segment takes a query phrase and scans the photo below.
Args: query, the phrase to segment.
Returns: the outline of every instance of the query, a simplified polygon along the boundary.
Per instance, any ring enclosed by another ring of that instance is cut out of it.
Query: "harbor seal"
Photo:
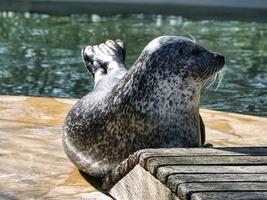
[[[133,66],[127,71],[124,65],[125,55],[125,49],[122,41],[109,40],[99,45],[88,46],[82,50],[82,55],[85,65],[95,79],[95,89],[78,101],[70,110],[65,120],[63,139],[64,150],[71,161],[81,170],[95,177],[103,177],[122,161],[135,151],[146,148],[191,147],[197,147],[203,145],[205,138],[204,124],[199,114],[199,106],[201,89],[209,77],[213,75],[223,68],[225,60],[223,56],[209,51],[197,43],[185,37],[177,36],[162,36],[153,40],[146,46]]]

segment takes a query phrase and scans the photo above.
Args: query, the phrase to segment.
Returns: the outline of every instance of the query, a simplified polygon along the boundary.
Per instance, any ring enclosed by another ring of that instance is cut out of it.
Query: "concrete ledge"
[[[100,192],[96,187],[85,180],[78,170],[67,158],[63,150],[62,143],[62,126],[65,115],[75,100],[47,98],[15,97],[5,96],[0,96],[0,161],[1,165],[0,172],[0,199],[62,199],[66,200],[81,199],[111,200],[111,198]]]
[[[72,0],[27,0],[23,1],[19,0],[2,0],[0,3],[0,10],[5,11],[22,11],[47,13],[57,15],[66,15],[76,13],[108,15],[117,14],[129,14],[133,13],[156,14],[176,15],[193,18],[194,19],[206,19],[210,18],[227,19],[252,20],[267,21],[267,2],[264,0],[257,0],[253,1],[247,0],[227,0],[221,1],[205,0],[201,1],[193,0],[185,1],[187,0],[149,0],[145,1],[137,0],[130,0],[126,1],[120,0],[80,0],[76,1]]]

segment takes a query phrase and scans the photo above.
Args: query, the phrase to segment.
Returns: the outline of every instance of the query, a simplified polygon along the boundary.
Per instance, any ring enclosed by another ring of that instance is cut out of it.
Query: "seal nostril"
[[[220,63],[225,64],[225,60],[223,55],[217,54],[216,57]]]

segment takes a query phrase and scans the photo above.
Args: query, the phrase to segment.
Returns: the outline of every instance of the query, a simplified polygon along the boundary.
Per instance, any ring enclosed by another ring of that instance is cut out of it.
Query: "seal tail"
[[[106,73],[106,69],[96,60],[93,60],[89,55],[85,53],[85,49],[87,48],[91,50],[93,54],[94,52],[92,48],[92,46],[88,46],[88,47],[82,49],[82,51],[81,51],[84,63],[84,64],[86,68],[90,73],[93,77],[95,77],[95,73],[100,70],[104,73]]]
[[[107,74],[109,65],[108,64],[112,62],[120,63],[124,63],[126,55],[126,51],[124,45],[124,44],[121,40],[117,39],[116,41],[110,40],[108,40],[104,43],[99,44],[101,45],[94,45],[92,46],[90,45],[82,49],[81,53],[83,58],[84,64],[87,69],[92,75],[95,79],[95,75],[99,70],[101,75],[103,75]]]

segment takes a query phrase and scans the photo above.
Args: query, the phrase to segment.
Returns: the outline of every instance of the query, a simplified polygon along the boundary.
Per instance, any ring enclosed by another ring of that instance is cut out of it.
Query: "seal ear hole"
[[[192,54],[192,55],[196,56],[200,54],[200,49],[196,48],[194,48],[194,50],[193,48],[191,52]]]

